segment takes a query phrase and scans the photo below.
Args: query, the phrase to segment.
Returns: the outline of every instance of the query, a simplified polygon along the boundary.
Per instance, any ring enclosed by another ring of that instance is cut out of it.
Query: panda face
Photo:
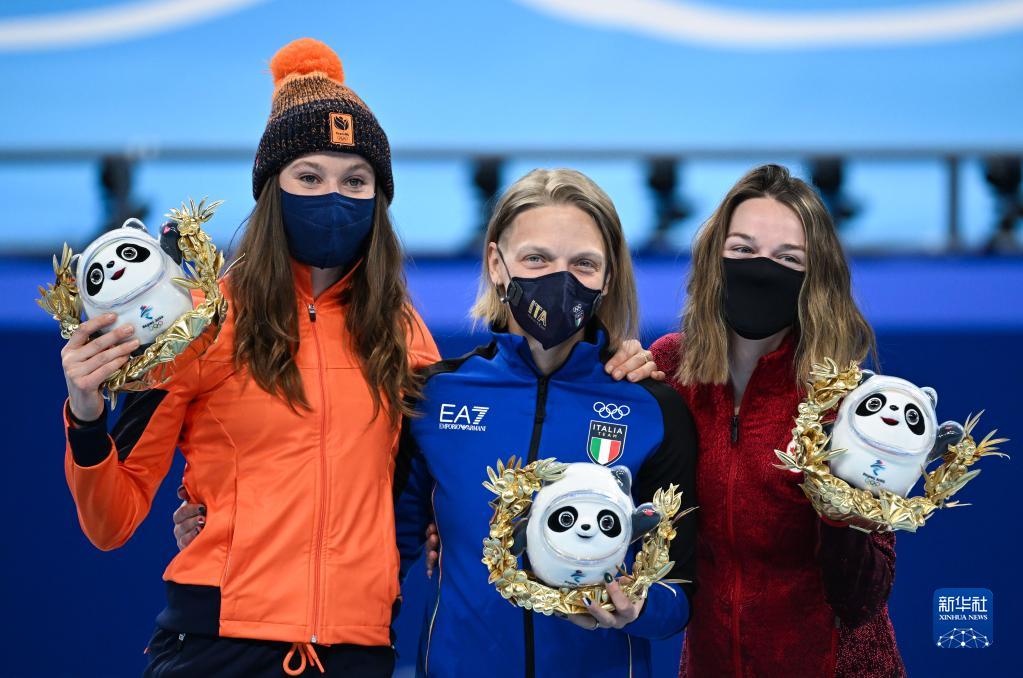
[[[887,451],[915,454],[924,449],[930,449],[934,443],[936,422],[933,404],[922,391],[918,393],[890,386],[868,391],[857,402],[849,423],[853,430],[868,442]]]
[[[622,547],[628,536],[625,527],[627,518],[618,505],[598,495],[587,493],[587,495],[565,496],[551,506],[542,518],[544,522],[543,537],[550,547],[558,554],[573,561],[600,560],[609,557]]]
[[[129,236],[115,239],[106,244],[93,254],[85,269],[83,290],[92,303],[99,305],[108,305],[116,303],[147,285],[162,273],[162,257],[160,252],[155,252],[153,244],[142,239]]]

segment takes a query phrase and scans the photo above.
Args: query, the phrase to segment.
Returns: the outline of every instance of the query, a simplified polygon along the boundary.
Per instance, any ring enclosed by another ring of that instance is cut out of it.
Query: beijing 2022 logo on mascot
[[[110,311],[117,315],[116,321],[100,331],[105,332],[124,323],[134,326],[134,334],[143,346],[151,344],[165,324],[192,309],[192,301],[188,290],[174,282],[174,278],[183,278],[181,251],[177,244],[176,229],[172,224],[164,227],[159,241],[150,235],[140,220],[133,218],[127,220],[121,228],[110,230],[92,242],[83,253],[72,258],[72,266],[76,268],[76,280],[85,282],[80,289],[85,314],[89,319]]]

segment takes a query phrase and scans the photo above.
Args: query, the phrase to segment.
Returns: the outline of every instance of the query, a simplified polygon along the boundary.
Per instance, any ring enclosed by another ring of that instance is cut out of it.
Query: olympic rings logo
[[[626,405],[619,405],[612,403],[605,403],[598,401],[593,404],[593,411],[602,418],[609,418],[617,421],[629,415],[631,411],[630,407]]]

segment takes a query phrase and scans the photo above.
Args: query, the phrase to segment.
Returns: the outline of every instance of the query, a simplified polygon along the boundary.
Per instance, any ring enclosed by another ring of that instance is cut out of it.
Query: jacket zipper
[[[318,643],[318,629],[320,610],[320,598],[322,557],[324,529],[326,518],[327,474],[326,445],[325,437],[327,420],[326,413],[326,391],[322,349],[316,328],[316,310],[313,303],[308,303],[308,312],[317,353],[317,363],[321,396],[320,455],[321,489],[319,501],[319,522],[317,528],[315,545],[313,615],[312,633],[310,643]]]
[[[534,420],[527,460],[527,464],[537,460],[542,428],[544,423],[549,376],[542,376],[538,382]],[[535,660],[535,639],[532,614],[530,610],[523,609],[524,619],[525,671],[526,678],[535,678],[536,673]]]
[[[427,645],[424,660],[423,673],[428,676],[428,670],[432,640],[432,636],[440,602],[443,573],[442,563],[443,545],[443,541],[439,541],[437,568],[438,575],[437,586],[437,592],[435,604],[430,620],[427,639]],[[435,486],[431,496],[431,506],[434,516],[436,516],[435,499],[436,488]],[[440,540],[440,530],[438,525],[437,530],[438,540]]]
[[[742,676],[742,666],[740,649],[739,609],[741,598],[741,568],[735,545],[734,520],[734,508],[733,503],[735,482],[738,464],[738,414],[732,416],[732,437],[731,454],[727,493],[727,505],[726,512],[729,538],[733,557],[734,569],[732,599],[732,618],[731,622],[733,665],[735,676]]]
[[[538,380],[536,404],[534,416],[534,421],[527,461],[527,463],[531,463],[537,460],[540,440],[540,436],[545,418],[545,412],[549,377],[545,376]]]
[[[736,676],[742,676],[742,665],[740,635],[740,612],[742,596],[742,570],[736,547],[736,543],[734,527],[734,492],[739,460],[740,417],[738,413],[742,411],[742,405],[753,381],[752,374],[744,392],[737,411],[733,409],[731,424],[730,466],[728,479],[726,512],[728,533],[734,565],[732,612],[731,621],[733,670]],[[734,396],[729,399],[734,406]],[[726,388],[732,388],[729,384]]]

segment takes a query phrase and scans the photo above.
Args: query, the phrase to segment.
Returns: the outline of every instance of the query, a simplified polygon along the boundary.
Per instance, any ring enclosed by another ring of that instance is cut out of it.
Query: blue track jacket
[[[634,479],[632,491],[637,504],[651,500],[656,489],[675,482],[683,492],[683,508],[696,505],[694,471],[697,446],[694,422],[682,398],[668,386],[651,380],[640,383],[616,382],[602,370],[607,357],[606,333],[593,322],[561,368],[547,377],[538,372],[524,337],[494,331],[494,342],[458,359],[443,361],[427,369],[424,396],[416,405],[419,416],[408,419],[402,433],[398,463],[396,519],[403,575],[421,553],[427,523],[436,520],[441,546],[434,598],[427,606],[416,673],[421,676],[514,678],[548,676],[644,678],[651,675],[650,639],[661,639],[681,632],[688,621],[693,584],[653,585],[639,618],[621,630],[586,631],[560,618],[525,611],[505,600],[487,580],[487,567],[481,562],[483,539],[488,536],[492,496],[483,486],[487,468],[514,455],[528,461],[555,456],[560,462],[595,462],[591,455],[591,432],[607,431],[603,424],[614,424],[615,437],[622,443],[610,465],[627,465]],[[675,566],[667,578],[694,581],[696,518],[692,514],[680,520],[670,553]],[[625,563],[631,570],[633,550]]]

